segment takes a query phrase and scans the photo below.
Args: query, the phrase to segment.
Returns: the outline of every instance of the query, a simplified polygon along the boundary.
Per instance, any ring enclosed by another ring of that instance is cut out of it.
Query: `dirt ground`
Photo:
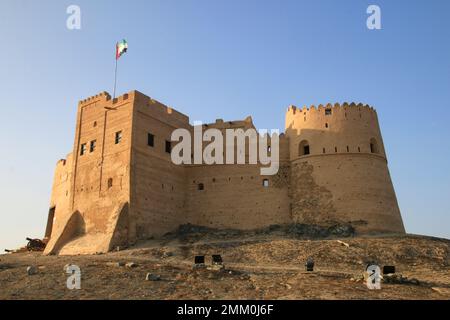
[[[210,238],[188,237],[146,241],[128,249],[104,254],[77,256],[44,256],[38,252],[21,253],[0,255],[0,299],[446,299],[450,299],[450,240],[410,235],[403,236],[332,238],[317,240],[301,240],[278,235],[253,235],[249,236]],[[381,290],[369,290],[361,278],[366,266],[371,260],[381,266],[396,265],[396,272],[409,280],[400,283],[381,283]],[[225,270],[193,269],[194,255],[206,255],[206,266],[210,265],[211,254],[221,254]],[[63,268],[67,264],[75,264],[81,268],[81,290],[69,290],[66,286],[68,275]],[[305,261],[310,256],[314,258],[315,267],[313,272],[305,272]],[[36,266],[37,274],[28,275],[27,266]],[[148,273],[153,274],[153,280],[145,280]],[[134,266],[124,265],[132,261]],[[349,245],[340,243],[339,239]]]

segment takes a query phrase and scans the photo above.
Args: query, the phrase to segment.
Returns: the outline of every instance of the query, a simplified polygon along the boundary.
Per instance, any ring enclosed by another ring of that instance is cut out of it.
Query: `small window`
[[[336,146],[335,149],[336,154],[338,151]]]
[[[326,151],[325,148],[323,148],[323,152],[325,155]]]
[[[204,190],[204,184],[202,183],[200,183],[197,185],[197,189],[201,191]]]
[[[270,153],[271,151],[271,146],[268,146],[267,148],[267,152]]]
[[[360,147],[358,147],[358,152],[361,152]]]
[[[299,145],[298,150],[299,157],[300,156],[306,155],[310,154],[310,149],[308,141],[304,140],[302,140]]]
[[[302,148],[304,148],[303,153],[304,155],[308,155],[310,154],[310,150],[309,145],[307,145]]]
[[[171,141],[166,140],[165,143],[165,152],[170,154],[171,152]]]
[[[378,154],[379,152],[378,144],[376,140],[373,137],[370,141],[370,149],[371,153],[375,153]]]
[[[113,185],[113,179],[111,178],[109,178],[107,184],[109,190]]]
[[[84,144],[81,144],[80,153],[80,155],[84,155],[86,151],[86,143],[82,143]]]
[[[347,152],[349,152],[349,146],[347,146]]]
[[[94,120],[93,127],[96,127],[97,126],[97,122],[95,121]]]
[[[325,123],[325,127],[328,128],[328,123]]]
[[[147,142],[148,146],[154,147],[154,135],[150,133],[148,133],[148,137]]]
[[[325,115],[331,115],[332,114],[332,110],[329,108],[327,109],[325,109]]]
[[[267,179],[263,179],[262,183],[263,187],[269,187],[269,180]]]
[[[90,143],[90,152],[93,152],[95,150],[96,146],[96,140],[92,140]]]
[[[119,131],[115,133],[115,144],[119,144],[121,142],[122,136],[122,131]]]

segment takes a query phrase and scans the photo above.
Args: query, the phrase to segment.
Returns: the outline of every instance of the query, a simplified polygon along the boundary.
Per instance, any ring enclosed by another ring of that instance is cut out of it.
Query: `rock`
[[[27,269],[27,274],[30,275],[34,275],[38,273],[38,269],[34,266],[28,266]]]
[[[208,265],[207,269],[213,271],[220,271],[224,270],[224,265],[220,264],[217,264],[209,266]]]
[[[250,278],[250,275],[246,274],[244,274],[240,276],[240,279],[243,280],[250,280],[251,276]]]
[[[125,265],[125,263],[123,262],[107,262],[106,265],[108,266],[117,267],[121,267]]]
[[[129,262],[124,265],[129,268],[134,268],[138,266],[136,263],[132,262]]]
[[[340,240],[337,240],[337,242],[346,247],[349,247],[349,244]]]
[[[159,281],[161,280],[161,276],[156,274],[148,273],[147,273],[146,277],[146,281]]]
[[[170,257],[174,255],[174,253],[173,252],[167,251],[168,252],[164,252],[162,256],[165,257]]]
[[[431,289],[436,292],[443,295],[450,295],[450,288],[438,287],[432,287]]]
[[[386,274],[388,275],[384,275],[382,280],[386,283],[397,284],[405,284],[420,285],[420,281],[414,278],[408,279],[407,277],[403,277],[402,274]]]

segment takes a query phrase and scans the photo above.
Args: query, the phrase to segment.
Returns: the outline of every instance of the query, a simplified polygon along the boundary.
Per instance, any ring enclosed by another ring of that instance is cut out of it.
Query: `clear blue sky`
[[[136,89],[189,115],[192,120],[213,121],[217,118],[239,119],[251,114],[258,128],[284,128],[284,113],[289,104],[303,105],[350,101],[367,103],[376,106],[388,155],[390,169],[407,232],[450,237],[450,128],[450,25],[448,21],[450,1],[355,1],[252,1],[248,0],[170,1],[33,1],[1,0],[0,5],[0,31],[2,46],[0,53],[1,126],[0,189],[0,249],[23,244],[26,236],[41,237],[44,233],[55,162],[72,150],[77,101],[104,90],[112,93],[115,42],[125,37],[129,42],[129,51],[119,62],[118,93]],[[366,9],[370,3],[381,6],[382,30],[371,31],[366,28]],[[81,7],[81,30],[68,30],[66,8],[73,3]]]

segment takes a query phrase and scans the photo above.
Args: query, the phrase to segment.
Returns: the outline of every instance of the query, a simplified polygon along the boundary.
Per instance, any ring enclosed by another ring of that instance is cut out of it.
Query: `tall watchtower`
[[[290,193],[292,200],[291,214],[294,221],[301,223],[330,224],[337,222],[352,223],[359,232],[405,232],[392,182],[387,165],[387,160],[376,112],[373,108],[366,105],[352,103],[343,105],[331,104],[299,108],[290,105],[286,114],[286,133],[290,142],[291,178]]]

